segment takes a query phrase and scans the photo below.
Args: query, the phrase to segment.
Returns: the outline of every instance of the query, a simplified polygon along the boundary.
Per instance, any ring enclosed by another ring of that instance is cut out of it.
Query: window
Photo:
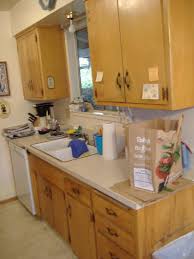
[[[85,102],[86,101],[92,103],[92,104],[96,110],[105,110],[116,111],[116,107],[110,106],[100,106],[95,104],[95,101],[93,95],[93,88],[92,73],[90,57],[90,52],[89,48],[88,35],[87,28],[85,28],[80,30],[75,33],[76,36],[77,46],[78,62],[79,66],[80,86],[80,92],[83,97]]]
[[[87,30],[86,28],[76,32],[77,48],[78,60],[79,68],[81,95],[83,96],[84,100],[89,102],[93,104],[94,106],[93,95],[93,88],[92,75],[90,57],[90,53],[89,49],[88,36]]]
[[[85,101],[90,102],[93,106],[95,110],[103,110],[116,111],[118,108],[111,106],[104,106],[96,105],[93,94],[93,86],[92,73],[90,56],[90,52],[88,38],[88,34],[86,25],[86,21],[84,19],[82,26],[76,26],[76,33],[70,33],[68,29],[65,32],[66,43],[67,51],[68,55],[67,56],[69,68],[69,77],[71,88],[70,87],[71,96],[71,100],[78,99],[81,95]]]

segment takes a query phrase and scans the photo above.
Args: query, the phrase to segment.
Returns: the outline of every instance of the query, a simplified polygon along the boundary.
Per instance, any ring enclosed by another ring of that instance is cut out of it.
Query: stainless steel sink
[[[70,147],[68,147],[69,143],[70,143],[71,139],[67,138],[63,138],[63,139],[54,140],[37,144],[34,144],[31,146],[55,158],[61,161],[65,162],[70,161],[75,159],[77,159],[72,156],[72,152]],[[89,151],[85,153],[81,156],[78,159],[96,154],[97,152],[96,148],[92,146],[88,145],[87,145]]]

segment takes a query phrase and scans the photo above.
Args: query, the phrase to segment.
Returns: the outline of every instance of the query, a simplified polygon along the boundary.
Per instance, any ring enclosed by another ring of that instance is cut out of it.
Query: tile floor
[[[18,201],[14,201],[6,204],[0,205],[0,259],[76,259],[71,250],[69,246],[45,223],[37,219],[30,214]]]

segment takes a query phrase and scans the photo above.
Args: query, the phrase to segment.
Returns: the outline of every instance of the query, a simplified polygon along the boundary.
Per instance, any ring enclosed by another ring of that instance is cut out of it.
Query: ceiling
[[[41,25],[59,25],[57,24],[64,25],[69,24],[69,22],[66,18],[66,14],[70,14],[69,13],[71,10],[73,12],[74,20],[81,18],[83,17],[81,16],[85,16],[85,7],[84,0],[74,0],[74,1],[53,13],[49,15],[43,19],[38,23]]]
[[[0,11],[7,11],[13,7],[16,3],[20,1],[21,0],[0,0]]]

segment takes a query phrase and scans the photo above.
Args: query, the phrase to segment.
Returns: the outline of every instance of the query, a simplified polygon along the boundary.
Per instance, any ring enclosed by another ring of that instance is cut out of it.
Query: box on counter
[[[130,123],[126,128],[126,134],[128,157],[130,173],[130,182],[133,187],[153,192],[160,192],[170,183],[174,181],[183,174],[182,168],[181,145],[181,131],[183,116],[181,116],[179,120],[166,120],[160,119],[141,122]]]

